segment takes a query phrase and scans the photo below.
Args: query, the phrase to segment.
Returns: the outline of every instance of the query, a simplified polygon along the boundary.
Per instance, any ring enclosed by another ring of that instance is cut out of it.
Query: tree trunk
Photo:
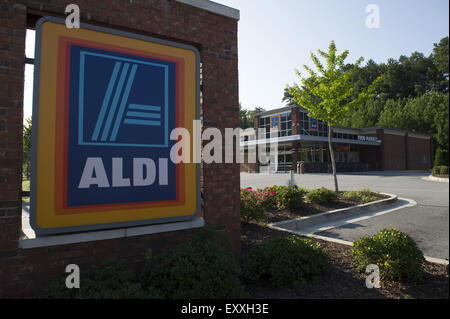
[[[332,143],[332,139],[333,133],[332,126],[328,125],[328,141],[330,154],[332,166],[332,171],[334,183],[334,187],[336,194],[338,191],[338,184],[336,172],[336,166],[334,152]]]

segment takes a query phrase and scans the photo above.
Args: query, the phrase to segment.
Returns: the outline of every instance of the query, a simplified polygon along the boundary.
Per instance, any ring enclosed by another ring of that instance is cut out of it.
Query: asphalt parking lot
[[[449,257],[449,183],[426,181],[421,178],[429,174],[419,173],[375,172],[371,173],[344,173],[338,175],[339,190],[353,190],[367,188],[372,190],[396,195],[400,198],[408,198],[417,202],[416,206],[403,208],[384,215],[374,217],[352,224],[334,228],[317,234],[318,235],[336,238],[348,241],[353,241],[363,236],[372,235],[384,228],[393,227],[410,235],[418,244],[426,256],[445,259]],[[255,174],[241,173],[241,187],[248,187],[261,188],[271,185],[287,185],[289,181],[289,174]],[[332,176],[328,174],[309,174],[299,175],[294,176],[296,184],[310,189],[322,187],[333,188]]]

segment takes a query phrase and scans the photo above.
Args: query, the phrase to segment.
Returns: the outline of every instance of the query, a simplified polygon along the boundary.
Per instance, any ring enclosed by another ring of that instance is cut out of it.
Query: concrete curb
[[[423,177],[422,176],[422,180],[430,181],[439,182],[449,183],[449,178],[441,178],[430,175],[431,176]]]
[[[397,195],[382,193],[381,194],[389,196],[389,198],[383,199],[376,201],[346,208],[329,211],[310,216],[303,217],[269,224],[269,227],[273,227],[294,230],[298,230],[307,228],[341,219],[348,218],[373,211],[389,205],[397,201],[398,198]]]

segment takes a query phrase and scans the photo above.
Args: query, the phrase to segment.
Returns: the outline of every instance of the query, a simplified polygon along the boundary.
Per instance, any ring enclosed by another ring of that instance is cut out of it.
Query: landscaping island
[[[241,253],[239,258],[232,252],[231,243],[225,234],[206,228],[202,229],[189,240],[172,249],[155,256],[143,253],[144,267],[134,267],[123,260],[108,261],[103,267],[87,271],[80,289],[66,289],[64,274],[53,280],[41,294],[42,298],[92,298],[96,299],[111,298],[156,299],[279,299],[355,299],[392,298],[397,299],[428,298],[449,299],[448,266],[427,262],[418,246],[408,235],[393,228],[383,230],[373,236],[363,237],[353,243],[353,247],[314,238],[308,238],[268,227],[266,223],[276,220],[313,214],[319,212],[375,201],[386,196],[368,190],[337,193],[323,188],[310,191],[294,186],[274,186],[261,190],[241,189]],[[380,274],[380,288],[367,288],[367,275],[364,271],[368,265],[378,265]]]
[[[427,262],[423,263],[424,272],[421,281],[409,280],[401,282],[395,281],[382,281],[381,288],[377,289],[367,289],[365,282],[367,274],[357,271],[351,251],[351,247],[344,245],[313,238],[302,237],[306,240],[310,240],[321,245],[322,250],[327,253],[330,267],[327,273],[307,283],[299,290],[288,288],[273,287],[266,281],[261,280],[255,283],[244,282],[249,298],[264,299],[377,299],[381,298],[398,299],[449,299],[449,279],[446,266]],[[254,246],[271,238],[293,236],[292,234],[262,226],[252,222],[242,226],[241,240],[242,244],[242,268],[244,273],[249,252]]]

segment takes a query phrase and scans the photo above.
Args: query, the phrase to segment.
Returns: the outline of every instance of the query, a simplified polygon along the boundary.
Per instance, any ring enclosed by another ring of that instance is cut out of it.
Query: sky
[[[368,1],[358,0],[215,0],[217,2],[240,10],[240,20],[238,26],[239,87],[242,106],[248,109],[262,107],[268,110],[283,106],[282,99],[286,85],[300,82],[293,70],[297,69],[304,75],[303,64],[313,66],[309,55],[319,49],[327,51],[331,40],[335,40],[338,51],[349,50],[348,62],[354,62],[360,57],[364,58],[363,66],[370,58],[379,63],[386,62],[390,58],[398,59],[402,55],[409,55],[415,51],[422,52],[427,56],[432,52],[433,44],[439,42],[443,37],[448,36],[449,22],[449,0],[374,0]],[[376,4],[379,9],[379,28],[366,28],[366,18],[375,12],[366,13],[366,7],[370,4]]]
[[[371,59],[378,63],[386,62],[390,58],[398,59],[400,55],[409,55],[415,51],[422,52],[427,56],[432,52],[433,44],[448,35],[449,23],[449,0],[374,0],[370,1],[354,0],[215,0],[217,2],[240,10],[240,20],[238,24],[239,88],[241,105],[249,110],[259,106],[268,110],[284,106],[282,99],[285,87],[299,81],[294,72],[296,68],[304,74],[303,64],[312,66],[310,54],[318,49],[326,51],[331,40],[335,40],[338,51],[349,50],[350,54],[346,62],[354,62],[361,56],[366,62]],[[31,116],[32,86],[33,67],[27,64],[25,73],[24,120]],[[375,11],[365,12],[368,4],[375,4],[379,10],[379,28],[367,28],[366,19],[374,15]],[[33,57],[34,39],[34,32],[27,32],[26,53],[28,57]]]

